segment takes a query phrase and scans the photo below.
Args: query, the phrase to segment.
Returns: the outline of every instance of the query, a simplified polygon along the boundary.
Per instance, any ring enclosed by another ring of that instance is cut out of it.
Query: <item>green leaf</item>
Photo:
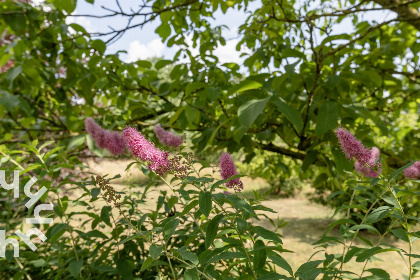
[[[406,169],[408,168],[416,162],[415,160],[414,160],[409,163],[398,169],[391,173],[389,177],[388,176],[388,180],[389,182],[398,175]]]
[[[82,134],[84,135],[79,135],[71,139],[71,140],[67,147],[67,151],[73,150],[78,147],[84,144],[85,143],[86,135]]]
[[[171,60],[160,60],[155,64],[155,68],[158,70],[168,65],[173,63],[173,61]]]
[[[264,242],[261,240],[257,240],[254,244],[254,257],[253,262],[254,268],[258,269],[259,268],[263,268],[265,264],[267,256],[267,252],[266,251]]]
[[[103,222],[104,222],[109,226],[111,226],[110,217],[110,215],[112,210],[111,206],[104,206],[101,211],[101,212],[100,216]]]
[[[97,39],[98,40],[93,40],[91,43],[92,48],[93,48],[99,52],[101,54],[99,55],[103,55],[106,49],[106,47],[105,43],[101,40]]]
[[[82,267],[83,267],[83,260],[75,260],[70,263],[69,268],[70,274],[75,278],[77,278],[80,272]]]
[[[291,267],[286,260],[279,255],[275,253],[273,254],[275,255],[269,255],[269,258],[278,266],[282,268],[288,272],[292,277],[293,275],[293,271]]]
[[[388,206],[382,206],[378,208],[373,210],[367,217],[365,222],[368,224],[376,223],[377,222],[384,218],[391,210],[392,212],[392,208]]]
[[[245,80],[234,86],[229,90],[229,94],[237,93],[242,92],[248,90],[257,89],[263,86],[262,85],[262,84],[252,80]]]
[[[162,247],[162,245],[158,246],[154,244],[152,244],[149,249],[151,257],[155,260],[159,257],[162,252],[163,245]]]
[[[94,188],[91,190],[91,194],[92,198],[97,198],[101,190],[101,188]]]
[[[20,102],[18,96],[13,95],[5,91],[1,90],[0,91],[0,104],[4,106],[9,112],[13,112],[16,106],[18,106]]]
[[[286,103],[280,99],[278,98],[274,98],[273,101],[277,108],[286,118],[295,128],[298,133],[302,132],[303,126],[303,122],[301,117],[298,111],[291,107]]]
[[[210,192],[205,191],[201,191],[199,195],[199,206],[202,213],[207,217],[209,216],[212,206],[212,196]]]
[[[382,250],[382,248],[380,247],[374,247],[363,251],[362,253],[358,254],[357,258],[356,259],[357,262],[363,262],[370,258],[376,254],[380,253]]]
[[[317,261],[310,261],[301,265],[296,272],[295,275],[296,276],[300,277],[301,279],[310,280],[315,280],[318,275],[320,274],[321,270],[317,268],[319,264],[320,264],[324,261],[320,260],[315,260]]]
[[[375,268],[372,268],[365,270],[371,273],[371,274],[378,277],[378,279],[391,279],[390,275],[384,270],[383,269]]]
[[[263,99],[257,99],[251,100],[241,105],[238,109],[238,115],[239,121],[242,126],[246,128],[250,127],[254,122],[257,117],[262,113],[270,97]]]
[[[328,101],[330,102],[322,103],[320,107],[318,112],[316,128],[315,129],[315,133],[320,137],[328,131],[337,127],[338,117],[338,107],[337,103],[333,101]]]
[[[409,238],[407,233],[404,229],[400,228],[396,229],[391,229],[391,232],[398,238],[404,241],[409,242]]]
[[[179,224],[180,220],[178,219],[174,219],[165,224],[165,226],[163,228],[163,233],[165,237],[166,240],[169,240],[170,238],[174,233],[176,229]]]
[[[108,239],[108,238],[105,234],[100,231],[96,230],[92,230],[94,231],[90,231],[85,234],[86,236],[90,237],[99,238]]]
[[[375,185],[380,181],[380,178],[376,178],[372,179],[372,180],[370,184],[370,188],[371,188]]]
[[[184,260],[192,262],[194,265],[198,265],[199,261],[198,258],[196,254],[190,251],[185,247],[182,247],[176,250],[180,255],[181,255]]]
[[[153,263],[154,259],[152,257],[148,257],[143,263],[141,267],[141,271],[145,270],[146,269]]]
[[[75,9],[76,8],[77,0],[54,0],[54,4],[57,8],[57,9],[66,11],[68,13],[66,14],[71,14]]]
[[[206,232],[205,244],[206,248],[209,248],[213,242],[217,235],[219,221],[220,222],[224,216],[223,214],[217,214],[209,223]]]
[[[198,200],[195,200],[191,201],[188,205],[184,207],[184,209],[181,214],[181,216],[183,216],[191,211],[194,207],[198,205],[199,201],[198,203]]]
[[[258,218],[254,210],[253,209],[247,202],[240,198],[234,195],[230,195],[226,197],[226,198],[233,203],[234,207],[238,210],[243,210],[247,212],[257,219],[259,219]]]
[[[140,238],[144,238],[143,236],[139,234],[135,234],[135,235],[130,236],[124,239],[117,243],[117,247],[118,246],[127,242],[134,239]]]
[[[124,259],[117,259],[116,262],[117,270],[119,275],[121,276],[122,280],[129,280],[133,279],[132,276],[132,269],[128,261]]]
[[[186,269],[184,273],[184,280],[198,280],[200,279],[198,270],[196,269],[198,268],[193,268],[191,269]]]
[[[356,225],[351,227],[350,230],[355,230],[366,229],[370,231],[370,232],[374,232],[380,234],[380,233],[377,229],[370,225],[362,224],[360,225]]]
[[[264,238],[272,241],[277,242],[282,244],[282,241],[276,233],[266,229],[262,227],[256,227],[255,229],[258,235],[259,235]]]

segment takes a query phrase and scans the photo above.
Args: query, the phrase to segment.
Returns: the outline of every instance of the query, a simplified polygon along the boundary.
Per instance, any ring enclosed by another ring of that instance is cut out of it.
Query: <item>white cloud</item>
[[[164,44],[162,43],[160,39],[153,39],[153,40],[146,44],[141,44],[139,40],[132,41],[129,46],[128,51],[128,57],[127,62],[132,62],[141,59],[146,59],[152,57],[158,57],[163,56],[163,52],[165,48]]]
[[[225,46],[220,45],[215,49],[214,54],[218,57],[221,64],[229,62],[233,62],[238,64],[242,64],[245,58],[244,57],[240,57],[240,54],[244,52],[250,54],[251,52],[250,50],[242,46],[240,51],[236,51],[236,45],[238,44],[239,40],[240,39],[232,39],[228,41],[227,40]]]
[[[70,24],[75,23],[83,27],[87,32],[92,33],[96,31],[94,27],[93,26],[92,22],[89,18],[80,16],[70,16],[66,17],[66,24]],[[74,12],[73,14],[75,14]]]

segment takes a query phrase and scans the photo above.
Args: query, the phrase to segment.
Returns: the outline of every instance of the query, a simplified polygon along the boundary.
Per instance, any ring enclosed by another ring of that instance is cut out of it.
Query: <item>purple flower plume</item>
[[[221,175],[223,179],[227,179],[233,176],[238,174],[235,165],[231,156],[229,153],[224,153],[219,160],[220,161]],[[237,178],[227,182],[226,185],[228,188],[232,188],[236,191],[241,191],[243,188],[243,184],[240,179],[241,178]]]
[[[181,137],[180,136],[176,136],[174,133],[164,130],[160,125],[156,125],[154,128],[154,131],[157,137],[161,143],[165,146],[176,147],[178,147],[183,144],[181,143],[183,142]]]
[[[413,179],[420,177],[420,162],[418,161],[415,162],[415,163],[408,168],[404,170],[404,173],[405,177]]]
[[[150,142],[139,132],[134,128],[128,127],[122,131],[122,135],[123,139],[128,150],[136,157],[142,161],[147,162],[150,170],[160,175],[162,175],[170,169],[170,163],[168,159],[169,154],[168,153],[157,148],[155,146],[152,142]]]
[[[367,163],[367,167],[365,164],[365,166],[361,165],[357,160],[355,163],[355,170],[360,173],[367,177],[377,178],[378,177],[378,173],[382,172],[380,164],[378,161],[380,156],[380,152],[378,148],[377,147],[373,147],[371,151],[371,156]],[[375,171],[375,168],[377,168],[377,171]]]
[[[100,149],[106,149],[110,151],[114,155],[120,155],[124,153],[125,148],[123,140],[119,133],[115,131],[113,132],[104,129],[99,125],[91,118],[87,118],[85,121],[85,127],[87,132],[89,133],[96,144]]]
[[[371,153],[373,153],[368,149],[352,134],[348,131],[342,128],[336,129],[336,134],[339,140],[342,149],[348,159],[354,158],[363,167],[372,157]]]

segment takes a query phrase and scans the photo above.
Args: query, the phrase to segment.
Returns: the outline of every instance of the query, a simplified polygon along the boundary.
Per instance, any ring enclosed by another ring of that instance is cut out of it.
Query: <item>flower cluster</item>
[[[357,160],[355,163],[355,170],[360,173],[367,177],[377,178],[378,177],[378,173],[382,172],[381,168],[381,164],[378,161],[380,156],[380,152],[378,148],[377,147],[373,147],[371,151],[371,156],[366,165],[365,166],[361,165]]]
[[[86,130],[91,136],[94,141],[99,148],[108,150],[114,155],[122,155],[125,149],[124,142],[121,136],[118,132],[114,131],[112,132],[104,129],[99,125],[91,118],[87,118],[85,121],[85,126]]]
[[[139,132],[135,128],[127,127],[122,133],[123,138],[126,146],[129,151],[136,157],[142,161],[147,162],[149,170],[150,170],[161,176],[168,172],[179,178],[183,178],[187,176],[188,171],[188,167],[191,163],[187,161],[182,161],[181,157],[175,156],[169,159],[169,153],[156,148],[154,144],[150,142]]]
[[[160,125],[157,125],[154,127],[154,131],[157,137],[161,143],[165,146],[174,147],[178,147],[182,145],[183,141],[181,137],[180,136],[176,136],[174,133],[164,130]]]
[[[415,163],[408,168],[404,170],[404,173],[405,177],[413,179],[420,177],[420,161],[416,161]]]
[[[378,162],[380,154],[379,148],[375,147],[370,150],[363,145],[355,136],[348,131],[342,128],[338,128],[336,132],[337,137],[339,140],[341,147],[347,158],[351,159],[353,158],[356,160],[355,165],[355,170],[360,173],[361,173],[366,177],[372,177],[376,178],[381,171],[381,166],[380,162]]]
[[[348,159],[354,158],[359,164],[363,166],[368,163],[371,158],[371,151],[367,148],[352,134],[348,131],[342,128],[336,129],[336,134],[339,140],[342,149]]]
[[[238,174],[233,160],[230,154],[228,153],[224,153],[219,160],[220,161],[221,175],[223,179],[227,179],[233,176]],[[240,178],[236,178],[232,180],[231,180],[226,183],[227,188],[232,188],[236,191],[240,192],[243,188],[243,184]]]
[[[139,132],[134,128],[128,127],[123,130],[122,135],[126,146],[129,151],[136,157],[142,161],[147,162],[150,170],[160,175],[162,175],[167,172],[169,168],[168,153],[157,148],[155,146],[152,142],[150,142]]]

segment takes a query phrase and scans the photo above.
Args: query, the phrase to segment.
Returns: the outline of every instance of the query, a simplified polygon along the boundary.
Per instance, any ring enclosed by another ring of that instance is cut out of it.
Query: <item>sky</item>
[[[175,54],[179,49],[176,46],[169,48],[154,31],[160,24],[160,20],[158,19],[153,22],[149,23],[142,28],[137,28],[129,30],[116,42],[108,46],[107,53],[115,53],[118,51],[125,51],[126,53],[120,53],[120,58],[126,62],[131,62],[141,59],[145,59],[153,57],[163,57],[167,59],[172,59]],[[226,46],[220,46],[215,50],[215,54],[219,59],[220,63],[231,62],[241,64],[245,58],[240,57],[241,52],[251,52],[245,48],[240,51],[236,51],[236,45],[239,41],[238,37],[237,29],[245,20],[247,15],[242,8],[241,11],[229,9],[225,15],[219,9],[215,14],[211,24],[224,25],[228,27],[222,34],[226,40]],[[89,32],[105,32],[110,30],[109,25],[116,29],[125,27],[127,19],[121,17],[117,17],[101,19],[79,16],[74,17],[68,17],[67,22],[80,24]],[[119,10],[115,0],[95,0],[93,5],[84,0],[78,0],[76,9],[73,14],[80,15],[88,14],[93,15],[103,15],[109,13],[100,6],[112,9]],[[335,25],[334,29],[331,35],[353,32],[354,29],[349,17],[340,23]],[[364,20],[381,22],[392,17],[389,12],[378,11],[368,13],[364,15]],[[124,0],[120,2],[124,11],[129,12],[129,7],[134,7],[140,2],[137,0]],[[261,1],[257,0],[250,3],[247,9],[253,11],[261,6]],[[324,37],[317,33],[315,43],[320,43]],[[192,54],[197,56],[198,50],[190,47]],[[192,38],[187,36],[186,41],[192,46]],[[142,18],[138,17],[131,23],[141,22]],[[317,5],[316,0],[313,5]]]
[[[160,25],[160,20],[156,20],[147,24],[142,29],[136,28],[128,31],[116,42],[108,46],[107,53],[113,53],[122,50],[128,53],[120,53],[120,58],[128,63],[140,59],[146,59],[152,57],[163,57],[171,60],[175,54],[179,50],[176,46],[169,48],[162,41],[158,34],[155,33],[155,29]],[[247,14],[242,10],[240,11],[229,9],[225,15],[219,9],[215,15],[215,19],[211,22],[218,25],[225,25],[229,28],[222,33],[226,40],[226,45],[218,47],[215,51],[215,55],[218,56],[221,63],[230,62],[240,63],[244,60],[240,56],[240,52],[236,51],[236,45],[239,41],[237,31],[239,25],[243,23]],[[67,23],[76,23],[82,26],[89,32],[105,32],[110,30],[108,26],[115,28],[122,27],[126,24],[127,20],[121,17],[101,19],[78,16],[76,17],[68,17]],[[108,13],[101,6],[118,10],[115,0],[96,0],[93,5],[83,0],[79,0],[74,14],[81,15],[87,14],[102,15]],[[129,12],[128,6],[134,7],[138,1],[128,0],[120,1],[121,5],[124,2],[123,10]],[[258,1],[250,3],[248,9],[255,10],[261,3]],[[198,54],[198,49],[191,48],[193,55]],[[192,46],[192,37],[187,37],[188,44]],[[137,22],[142,20],[138,17]],[[131,23],[135,24],[136,20]]]

